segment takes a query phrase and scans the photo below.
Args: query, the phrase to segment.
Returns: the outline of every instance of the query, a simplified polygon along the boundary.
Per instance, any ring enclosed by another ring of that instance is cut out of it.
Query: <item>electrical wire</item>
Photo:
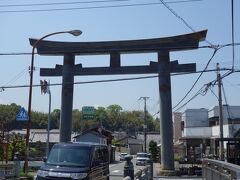
[[[211,86],[216,85],[217,81],[218,80],[214,80],[204,85],[192,98],[185,103],[179,108],[173,112],[176,112],[181,109],[185,106],[197,96],[199,95],[199,92],[203,92],[204,96],[207,92],[209,88],[211,91]],[[234,72],[229,69],[228,70],[224,75],[222,75],[220,79],[222,80],[224,78],[232,74]],[[237,71],[239,70],[235,71],[235,72],[239,72]],[[216,95],[215,96],[218,98]],[[222,71],[221,69],[220,71]],[[174,109],[173,107],[172,109]]]
[[[227,106],[226,109],[227,107],[228,119],[231,119],[230,110],[229,109],[228,102],[226,94],[223,83],[222,81],[222,86],[224,98],[225,102]]]
[[[65,83],[68,84],[87,84],[100,83],[111,82],[122,81],[135,80],[146,79],[157,78],[160,76],[156,75],[152,75],[154,76],[146,76],[130,78],[126,78],[112,79],[103,80],[87,81],[79,82],[69,83]],[[26,88],[30,86],[28,85],[16,85],[14,86],[4,86],[0,87],[0,89],[5,89],[22,88]],[[58,86],[62,85],[62,83],[52,83],[48,86]],[[171,76],[181,75],[183,74],[179,74],[175,73],[177,74],[171,74]],[[42,85],[32,85],[32,87],[39,87]],[[215,68],[214,70],[209,70],[205,72],[217,71],[215,70]],[[197,72],[192,72],[195,73],[200,73],[203,71],[199,71]],[[220,71],[225,71],[225,69],[220,69]]]
[[[181,109],[185,106],[196,97],[200,94],[203,94],[200,92],[204,92],[204,94],[206,94],[209,88],[210,90],[214,95],[217,99],[218,99],[217,95],[212,91],[211,87],[215,85],[216,81],[217,80],[214,80],[204,85],[191,99],[179,108],[173,112],[176,112]],[[222,75],[221,79],[222,79],[228,76],[233,73],[232,71],[228,71],[228,73],[226,73],[224,77]],[[161,112],[159,110],[158,112],[154,114],[154,116],[158,114],[159,113]],[[235,70],[234,73],[239,72],[240,72],[239,70]],[[220,71],[222,71],[221,69]]]
[[[153,3],[140,3],[128,4],[116,5],[112,5],[94,6],[81,7],[63,8],[58,8],[44,9],[40,9],[18,10],[4,10],[0,11],[0,13],[20,13],[37,12],[44,12],[61,11],[79,10],[97,9],[115,8],[130,7],[144,6],[159,5],[163,3],[158,3],[151,2]],[[196,0],[185,0],[181,1],[177,1],[167,2],[170,3],[182,3],[193,2],[198,1]],[[199,1],[201,1],[201,0],[197,0]]]
[[[214,96],[218,99],[218,97],[214,91],[213,92],[212,87],[209,87],[210,90]]]
[[[3,87],[8,86],[19,79],[27,72],[28,72],[28,69],[25,69],[19,73],[15,76],[8,82],[3,85]],[[0,88],[0,92],[4,91],[5,89],[4,88]]]
[[[0,56],[17,56],[28,55],[32,55],[32,53],[28,52],[12,52],[8,53],[0,53]],[[231,46],[239,46],[240,44],[240,43],[236,43],[232,44],[233,43],[227,43],[229,44],[219,45],[215,45],[214,44],[214,48],[218,48],[218,49]],[[180,49],[193,48],[196,46],[182,46],[181,48],[179,47],[166,47],[163,49],[167,49],[172,48],[182,50]],[[212,49],[213,47],[211,46],[199,46],[198,49],[203,49],[208,48]],[[62,53],[60,52],[48,52],[48,54],[53,54],[53,55],[57,53]],[[36,52],[33,54],[37,55],[36,54],[38,55],[38,53]]]
[[[202,89],[203,87],[194,95],[186,102],[181,106],[175,110],[173,111],[176,112],[177,112],[185,106],[199,95],[202,95],[202,91],[204,91]]]
[[[231,13],[232,11],[231,15],[232,19],[231,17],[232,21],[232,44],[234,44],[234,0],[232,0],[231,3]],[[234,71],[235,61],[235,46],[232,46],[232,71]]]
[[[192,86],[182,99],[172,108],[174,109],[178,107],[180,103],[182,103],[184,99],[188,96],[195,86],[199,80],[203,73],[207,68],[209,64],[215,55],[216,53],[219,49],[214,49],[214,51],[210,59],[209,59],[207,64],[204,69],[200,74]]]
[[[22,4],[12,4],[4,5],[0,5],[0,8],[11,7],[27,7],[31,6],[29,7],[38,6],[50,6],[55,5],[53,6],[58,5],[68,5],[79,4],[83,4],[100,3],[116,2],[120,2],[133,1],[131,0],[101,0],[97,1],[83,1],[67,2],[62,2],[46,3],[38,3]]]
[[[188,22],[181,17],[181,16],[176,13],[176,11],[175,11],[168,5],[167,4],[164,0],[160,0],[165,7],[177,18],[181,21],[182,21],[183,24],[189,28],[192,32],[196,32],[194,28],[191,26],[189,25],[191,24],[187,23]],[[214,45],[207,40],[205,39],[206,42],[210,45],[214,47]]]
[[[26,7],[41,6],[64,5],[69,5],[82,4],[105,3],[122,2],[126,2],[133,1],[135,0],[97,0],[99,1],[94,0],[92,1],[81,1],[65,2],[61,2],[45,3],[38,3],[22,4],[14,4],[0,5],[0,8],[11,7]],[[191,2],[204,1],[202,0],[183,0],[179,1],[170,1],[166,3],[182,3]]]

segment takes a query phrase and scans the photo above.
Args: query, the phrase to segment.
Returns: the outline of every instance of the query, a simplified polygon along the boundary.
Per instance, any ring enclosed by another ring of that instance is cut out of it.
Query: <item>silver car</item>
[[[120,153],[119,157],[120,155],[119,159],[120,157],[120,161],[125,161],[125,156],[129,155],[127,154],[129,153]]]
[[[143,152],[139,153],[137,153],[136,161],[136,165],[147,165],[149,163],[150,159],[148,154]]]

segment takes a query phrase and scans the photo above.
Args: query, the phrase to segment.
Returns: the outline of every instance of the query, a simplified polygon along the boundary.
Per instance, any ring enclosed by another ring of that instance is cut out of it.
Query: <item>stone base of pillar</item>
[[[180,175],[179,171],[171,170],[166,170],[160,169],[158,172],[158,176],[179,176]]]

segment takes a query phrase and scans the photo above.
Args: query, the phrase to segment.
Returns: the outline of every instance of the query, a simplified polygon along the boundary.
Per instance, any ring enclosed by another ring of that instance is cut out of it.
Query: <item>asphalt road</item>
[[[115,162],[110,164],[110,180],[121,180],[123,179],[124,169],[125,161],[119,161],[119,157],[120,156],[116,155],[116,160]],[[154,177],[154,179],[159,180],[165,180],[169,179],[176,180],[199,180],[203,178],[195,177]],[[29,161],[29,166],[32,167],[39,167],[44,163],[41,161]],[[135,172],[139,169],[141,169],[145,167],[146,166],[136,166],[136,160],[135,156],[132,160],[132,162],[134,166],[134,172]],[[24,162],[22,160],[21,165],[22,167],[24,163]]]

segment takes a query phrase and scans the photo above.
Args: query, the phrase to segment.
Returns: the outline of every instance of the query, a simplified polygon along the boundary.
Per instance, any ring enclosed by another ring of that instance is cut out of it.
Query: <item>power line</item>
[[[176,13],[177,12],[173,10],[164,0],[160,0],[165,7],[177,18],[181,21],[184,22],[182,23],[186,25],[184,26],[187,26],[192,32],[196,32],[194,28],[188,24],[186,20],[184,20],[181,16]],[[209,45],[214,46],[213,44],[206,40],[205,40]]]
[[[148,97],[140,97],[139,100],[143,99],[144,101],[144,152],[148,152],[146,151],[147,143],[146,145],[147,139],[147,114],[146,101],[150,98]]]
[[[230,111],[228,106],[228,102],[225,90],[223,83],[222,81],[222,86],[224,98],[225,102],[227,106],[226,109],[227,107],[228,119],[231,119]]]
[[[130,0],[102,0],[98,1],[83,1],[67,2],[62,2],[46,3],[38,3],[22,4],[12,4],[4,5],[0,5],[0,8],[11,7],[27,7],[31,6],[29,7],[38,6],[44,6],[61,5],[68,5],[79,4],[83,4],[100,3],[117,2],[121,2],[132,1]]]
[[[218,49],[215,49],[210,59],[209,59],[207,64],[204,69],[200,74],[192,86],[182,99],[172,108],[175,109],[180,103],[184,102],[183,101],[189,94],[195,86],[205,70],[206,70],[209,64],[215,55]]]
[[[218,48],[218,49],[231,46],[239,46],[240,44],[240,43],[236,43],[232,44],[233,43],[229,43],[227,44],[222,45],[206,46],[199,46],[198,49],[203,49],[208,48],[213,49]],[[28,52],[13,52],[7,53],[8,52],[4,53],[0,53],[0,56],[17,56],[28,55],[32,55],[32,53]],[[174,48],[175,49],[181,50],[182,49],[189,48],[193,48],[196,46],[184,46],[180,47],[165,47],[164,49]],[[53,54],[60,53],[62,52],[48,52],[48,54]],[[38,54],[36,51],[34,54]]]
[[[4,86],[2,87],[7,86],[19,79],[24,75],[24,73],[28,72],[28,69],[25,69],[19,73],[15,76],[9,81],[3,85]],[[0,92],[4,91],[4,88],[0,88]]]
[[[202,93],[203,89],[203,86],[199,91],[186,102],[181,106],[177,109],[173,111],[175,112],[179,111],[181,109],[194,99],[199,95],[201,94],[202,95],[201,91]],[[205,94],[203,95],[205,95],[207,91],[205,91]]]
[[[232,19],[231,17],[232,21],[232,44],[234,44],[234,0],[232,0],[231,3],[231,13],[232,11],[231,15]],[[232,70],[234,70],[235,60],[235,48],[236,47],[232,46],[232,62],[233,60],[232,65]]]
[[[218,99],[218,97],[214,91],[213,92],[212,87],[209,87],[210,90],[214,96]]]
[[[112,5],[94,6],[81,7],[63,8],[58,8],[44,9],[40,9],[18,10],[4,10],[0,11],[0,13],[20,13],[37,12],[45,12],[58,11],[62,11],[79,10],[96,9],[116,8],[129,7],[144,6],[159,5],[163,3],[157,3],[151,2],[153,3],[140,3],[128,4],[116,5]],[[172,1],[167,3],[185,3],[190,2],[203,1],[201,0],[185,0],[181,1]]]
[[[194,99],[199,95],[200,95],[200,94],[204,96],[207,92],[209,88],[212,91],[210,88],[212,86],[216,84],[218,80],[214,80],[204,85],[196,94],[180,107],[173,112],[175,112],[179,111],[181,109]],[[226,77],[232,74],[234,72],[230,70],[231,71],[229,71],[222,76],[221,76],[220,80],[221,80]],[[237,71],[233,71],[236,72],[240,72],[238,69]],[[220,68],[219,71],[220,73]],[[216,95],[215,96],[218,98]]]
[[[76,82],[72,84],[87,84],[102,83],[112,82],[123,81],[138,80],[145,79],[158,78],[158,75],[154,76],[146,76],[142,77],[128,78],[112,79],[104,80],[90,81]],[[22,88],[27,88],[30,86],[28,85],[14,85],[12,86],[4,86],[0,87],[0,92],[5,91],[5,89],[9,89]],[[61,83],[54,83],[52,84],[48,85],[50,86],[60,86],[63,84]],[[204,72],[209,72],[216,71],[215,69],[211,70],[207,70]],[[171,74],[171,76],[182,75],[184,75],[179,73],[180,74],[175,73],[177,74]],[[32,85],[32,87],[40,87],[41,85],[39,84],[37,85]],[[223,71],[228,70],[223,68],[218,71]],[[201,73],[201,71],[197,71],[199,72],[194,72],[191,74],[196,73]],[[236,70],[235,72],[240,72],[240,70]],[[65,83],[67,84],[71,84],[72,83]]]
[[[176,112],[183,108],[185,106],[194,99],[200,94],[202,94],[201,92],[205,93],[204,94],[204,96],[207,92],[209,88],[211,91],[217,99],[218,99],[217,95],[212,91],[211,87],[215,85],[217,80],[214,80],[206,84],[191,98],[185,103],[180,107],[174,111],[172,112]],[[229,70],[231,71],[228,71],[225,75],[221,76],[221,80],[222,79],[228,76],[233,73],[233,70],[232,72],[230,68]],[[240,70],[234,70],[234,74],[235,73],[240,72]],[[159,111],[153,115],[154,116],[158,114],[159,112]],[[223,70],[221,69],[220,69],[219,72]]]
[[[158,75],[154,75],[152,76],[144,76],[140,77],[126,78],[113,79],[103,80],[89,81],[77,82],[72,83],[74,84],[88,84],[101,83],[112,82],[123,81],[134,80],[149,79],[154,78],[158,78]],[[6,90],[5,89],[22,88],[26,88],[30,86],[28,85],[16,85],[14,86],[4,86],[0,87],[0,89]],[[58,86],[62,85],[62,83],[52,83],[48,86]],[[174,73],[176,74],[171,74],[171,76],[182,75],[184,74],[181,73]],[[211,70],[207,70],[204,72],[209,72],[216,71],[215,69]],[[42,85],[38,84],[40,85],[32,85],[32,87],[39,87]],[[226,71],[226,69],[220,69],[220,71]],[[199,71],[197,72],[192,72],[195,73],[200,73],[203,71]],[[237,72],[239,71],[234,71]]]
[[[124,2],[135,1],[133,0],[101,0],[97,1],[93,0],[94,1],[80,1],[66,2],[62,2],[46,3],[37,3],[21,4],[14,4],[0,5],[0,8],[11,7],[27,7],[40,6],[44,6],[67,5],[84,4],[107,3],[120,2]],[[184,3],[191,2],[204,1],[202,0],[184,0],[180,1],[170,1],[166,3]]]

